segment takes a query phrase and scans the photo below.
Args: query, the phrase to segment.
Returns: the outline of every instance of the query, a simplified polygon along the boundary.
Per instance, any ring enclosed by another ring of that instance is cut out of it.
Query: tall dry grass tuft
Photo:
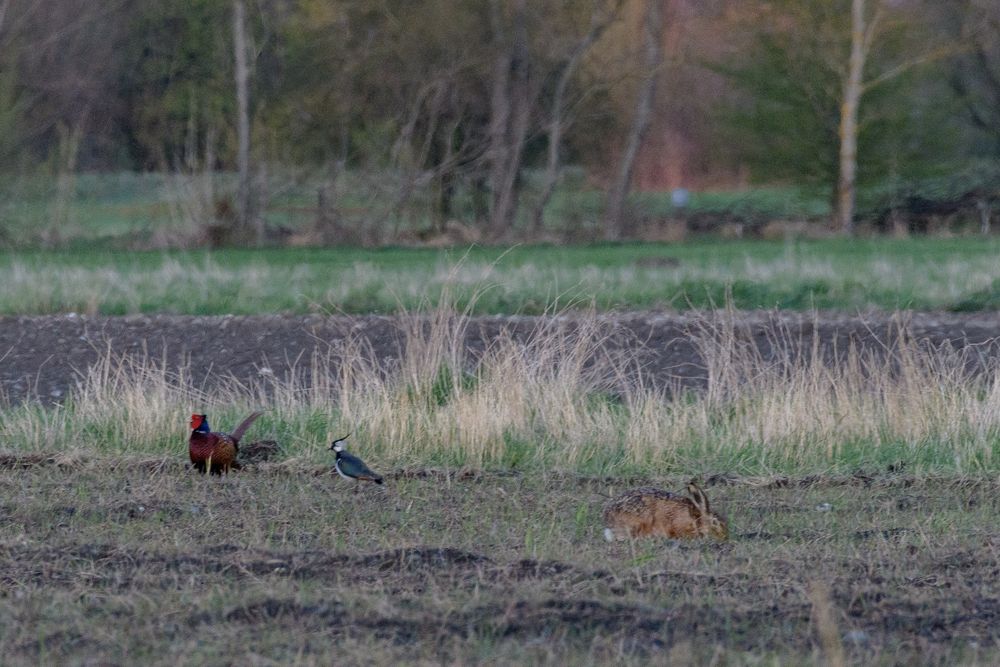
[[[977,351],[913,341],[902,319],[880,347],[867,346],[863,351],[850,342],[838,349],[836,343],[823,345],[815,334],[806,339],[793,339],[788,328],[773,324],[768,345],[773,352],[766,360],[756,345],[741,331],[736,314],[722,310],[701,321],[696,339],[707,368],[709,387],[699,404],[698,437],[714,436],[742,444],[750,452],[771,451],[792,462],[834,463],[844,458],[850,449],[859,449],[876,460],[880,449],[885,455],[963,470],[992,466],[1000,438],[1000,399],[995,362],[984,368],[971,358]]]
[[[551,317],[523,336],[507,330],[482,351],[473,352],[467,347],[468,313],[440,307],[428,313],[405,314],[400,317],[400,357],[375,363],[361,340],[349,341],[339,361],[340,418],[359,425],[393,459],[415,463],[430,458],[474,465],[495,464],[512,459],[532,463],[559,460],[570,466],[581,465],[595,445],[620,442],[623,422],[612,407],[590,400],[613,386],[615,370],[602,345],[607,334],[594,313],[580,317]]]
[[[209,412],[214,428],[230,428],[253,408],[269,409],[250,435],[278,439],[286,457],[322,460],[329,437],[354,431],[356,446],[385,465],[555,466],[580,470],[605,470],[621,466],[649,471],[690,470],[751,472],[842,469],[902,462],[916,469],[947,469],[965,472],[996,469],[1000,444],[1000,385],[993,367],[974,372],[969,352],[910,340],[904,321],[880,349],[830,345],[814,337],[796,338],[775,319],[766,342],[753,338],[739,314],[723,310],[693,317],[691,333],[698,345],[709,383],[703,392],[667,391],[644,377],[638,356],[610,351],[635,349],[610,340],[619,335],[608,317],[589,313],[562,313],[535,320],[512,319],[506,331],[483,348],[467,345],[473,320],[451,306],[398,316],[399,355],[378,360],[364,338],[356,335],[307,360],[285,377],[266,376],[247,386],[230,379],[208,393],[193,386],[183,370],[169,373],[166,363],[141,356],[118,359],[109,353],[83,374],[73,395],[61,406],[20,405],[0,408],[0,438],[16,450],[77,450],[128,453],[182,453],[189,412]]]
[[[97,362],[79,376],[74,390],[63,404],[44,406],[34,403],[10,406],[0,412],[0,430],[5,440],[15,443],[18,449],[33,451],[92,451],[112,453],[141,454],[173,452],[186,435],[186,427],[190,413],[205,411],[218,415],[222,421],[253,403],[246,387],[235,384],[228,390],[200,391],[192,385],[183,367],[178,371],[170,371],[165,360],[157,360],[145,355],[115,355],[109,349]]]
[[[814,581],[809,584],[808,595],[812,608],[812,615],[820,641],[823,657],[823,663],[831,667],[843,667],[847,664],[843,645],[835,618],[835,612],[828,585],[818,581]]]

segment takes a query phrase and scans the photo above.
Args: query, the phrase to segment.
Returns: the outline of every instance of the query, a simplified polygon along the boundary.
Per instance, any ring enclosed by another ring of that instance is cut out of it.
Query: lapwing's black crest
[[[335,464],[335,468],[339,475],[345,478],[361,481],[369,481],[378,484],[383,484],[382,477],[371,471],[361,459],[346,452],[344,443],[349,435],[334,440],[331,445],[330,449],[334,451],[336,456]]]

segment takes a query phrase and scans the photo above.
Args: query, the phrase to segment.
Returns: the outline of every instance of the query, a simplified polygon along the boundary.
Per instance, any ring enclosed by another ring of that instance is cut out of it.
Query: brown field
[[[685,480],[592,478],[568,474],[401,471],[387,475],[386,486],[355,489],[325,468],[263,463],[221,480],[203,478],[184,468],[180,451],[175,458],[119,461],[10,456],[0,461],[0,654],[4,665],[69,664],[181,664],[300,665],[417,663],[696,664],[996,664],[1000,658],[1000,499],[998,479],[914,477],[898,471],[840,477],[706,478],[706,493],[730,521],[731,541],[676,543],[665,540],[609,544],[601,538],[600,510],[606,496],[632,485],[653,483],[679,490]]]
[[[429,315],[360,318],[256,317],[0,318],[0,665],[142,665],[512,664],[1000,664],[1000,499],[996,316],[731,313],[686,316],[653,313],[462,319],[443,310]],[[729,542],[656,540],[608,544],[602,538],[601,507],[610,496],[632,486],[653,485],[676,491],[697,471],[714,506],[729,518]],[[205,403],[223,429],[260,405],[270,408],[245,441],[243,470],[222,479],[205,479],[185,467],[186,415]],[[358,488],[333,474],[325,444],[332,433],[355,432],[348,446],[387,478],[385,486]],[[270,462],[248,457],[257,438],[279,442]],[[451,468],[426,468],[429,461],[451,461]]]

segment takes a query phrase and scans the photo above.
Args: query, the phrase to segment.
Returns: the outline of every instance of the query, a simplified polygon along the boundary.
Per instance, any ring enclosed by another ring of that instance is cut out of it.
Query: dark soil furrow
[[[73,388],[76,377],[108,352],[116,356],[141,354],[166,363],[167,370],[176,374],[182,367],[194,386],[210,390],[233,377],[247,385],[266,378],[287,378],[293,371],[310,384],[313,368],[309,362],[314,354],[327,361],[319,366],[336,370],[338,355],[349,338],[362,341],[360,348],[380,360],[398,358],[404,343],[399,318],[380,316],[94,316],[0,316],[0,396],[16,403],[34,397],[46,402],[61,402]],[[781,363],[812,354],[813,347],[830,360],[852,348],[878,355],[891,348],[905,324],[906,337],[925,346],[968,350],[964,362],[970,372],[987,369],[1000,353],[1000,316],[995,314],[911,313],[892,315],[877,312],[855,315],[838,313],[799,314],[761,311],[730,314],[616,313],[599,315],[602,354],[630,361],[620,366],[620,380],[629,381],[640,371],[651,385],[667,388],[701,388],[708,379],[698,342],[722,333],[759,351],[764,361]],[[464,341],[473,359],[506,334],[522,342],[553,323],[571,333],[578,328],[579,317],[571,314],[559,317],[489,316],[471,318]]]

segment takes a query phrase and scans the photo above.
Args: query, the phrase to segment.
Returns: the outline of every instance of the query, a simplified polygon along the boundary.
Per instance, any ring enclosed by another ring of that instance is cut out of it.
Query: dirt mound
[[[490,559],[481,555],[452,548],[426,547],[408,547],[368,555],[351,557],[348,561],[352,566],[371,567],[381,570],[409,570],[447,568],[465,568],[492,563]]]

